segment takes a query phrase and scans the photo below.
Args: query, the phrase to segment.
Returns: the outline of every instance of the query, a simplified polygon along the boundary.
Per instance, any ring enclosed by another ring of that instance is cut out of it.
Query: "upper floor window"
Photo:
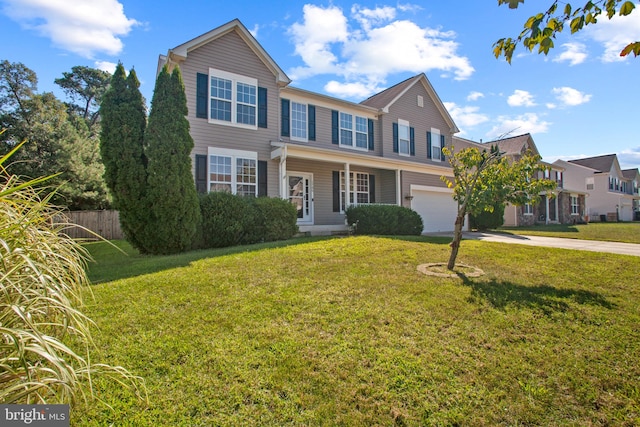
[[[307,106],[306,104],[291,101],[291,138],[296,139],[307,141],[308,137]]]
[[[440,161],[443,160],[442,147],[441,139],[441,135],[438,129],[432,128],[431,131],[431,148],[432,160],[436,160]]]
[[[587,177],[586,180],[586,189],[589,190],[593,190],[594,188],[594,178],[592,177]]]
[[[368,151],[368,144],[369,140],[368,133],[368,125],[367,118],[353,115],[348,113],[340,112],[339,114],[340,136],[340,145]]]
[[[257,126],[257,93],[258,91],[257,80],[247,77],[215,69],[210,69],[210,114],[209,119],[214,122],[222,124],[227,124],[255,129]]]
[[[398,120],[398,151],[400,155],[405,156],[411,156],[410,147],[410,129],[409,122],[402,120]]]

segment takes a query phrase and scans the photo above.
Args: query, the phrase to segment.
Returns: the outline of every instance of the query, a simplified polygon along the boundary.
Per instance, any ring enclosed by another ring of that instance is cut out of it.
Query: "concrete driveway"
[[[581,251],[602,252],[606,252],[614,254],[640,256],[640,245],[633,243],[603,242],[595,240],[564,239],[557,237],[527,236],[521,236],[514,234],[469,231],[465,231],[463,234],[463,240],[483,240],[489,242],[507,243],[511,244],[535,246],[545,246],[550,248],[573,249]],[[453,233],[435,233],[426,235],[432,235],[453,237]]]
[[[493,242],[512,244],[517,244],[579,250],[598,252],[604,252],[636,256],[640,256],[640,244],[583,240],[564,238],[516,235],[488,232],[463,232],[463,239],[488,241]],[[452,236],[452,232],[447,234]]]

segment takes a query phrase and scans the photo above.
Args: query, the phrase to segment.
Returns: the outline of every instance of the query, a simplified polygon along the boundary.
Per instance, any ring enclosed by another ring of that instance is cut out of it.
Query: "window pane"
[[[211,77],[211,97],[216,98],[228,100],[232,100],[231,85],[233,83],[229,80],[216,77]]]
[[[341,132],[340,144],[343,145],[353,146],[353,142],[352,137],[353,139],[352,133],[350,130],[346,130],[342,129]]]
[[[292,137],[307,139],[307,108],[306,104],[302,104],[293,102],[291,104],[291,119]]]
[[[230,183],[232,175],[231,172],[231,157],[221,156],[211,156],[210,161],[210,181],[213,183]]]
[[[252,106],[241,104],[237,104],[237,122],[240,123],[250,125],[255,125],[256,121],[256,116],[255,112],[256,110],[254,106]]]
[[[340,144],[342,145],[353,146],[353,115],[340,112]]]
[[[236,194],[244,196],[256,196],[257,180],[256,160],[250,159],[236,158],[236,175],[237,189]]]
[[[237,91],[238,96],[237,100],[238,102],[252,105],[256,105],[256,86],[249,85],[242,83],[238,83],[237,86],[238,93]]]
[[[231,102],[223,101],[212,99],[211,102],[211,118],[213,119],[227,121],[231,121]]]

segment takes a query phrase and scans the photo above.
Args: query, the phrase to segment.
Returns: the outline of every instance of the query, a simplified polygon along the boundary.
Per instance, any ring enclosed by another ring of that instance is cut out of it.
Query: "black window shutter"
[[[340,212],[340,171],[333,171],[332,174],[333,183],[332,181],[333,197],[333,212]]]
[[[197,73],[196,92],[196,118],[208,118],[208,74]]]
[[[196,189],[198,193],[207,193],[207,155],[195,155],[195,179]]]
[[[410,127],[410,154],[411,156],[415,156],[415,132],[413,127]]]
[[[394,153],[398,153],[399,152],[398,145],[399,145],[398,138],[398,123],[393,123],[393,151]]]
[[[427,134],[427,158],[430,159],[432,158],[432,154],[431,137],[431,132],[428,131]]]
[[[445,148],[445,136],[443,135],[441,135],[441,160],[444,161],[446,160],[445,155],[442,151],[443,148]]]
[[[290,137],[290,101],[286,99],[281,99],[281,136]]]
[[[308,105],[308,139],[312,141],[316,141],[316,111],[315,106],[311,105]]]
[[[372,119],[368,119],[368,149],[370,150],[374,150],[374,123]]]
[[[339,144],[339,114],[337,110],[332,110],[331,114],[332,120],[331,128],[332,134],[332,144]]]
[[[267,117],[267,89],[262,87],[258,87],[258,127],[263,128],[268,128],[267,122],[268,124]]]
[[[369,177],[369,203],[376,203],[375,196],[375,176],[370,174]]]
[[[257,186],[258,184],[258,197],[267,196],[267,161],[260,161],[259,159],[257,167],[258,181]]]

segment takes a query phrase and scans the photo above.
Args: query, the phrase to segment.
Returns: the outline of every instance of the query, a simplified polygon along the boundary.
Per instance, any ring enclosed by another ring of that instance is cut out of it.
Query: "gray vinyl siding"
[[[357,150],[345,147],[332,143],[332,108],[316,105],[316,141],[297,141],[288,137],[278,136],[283,142],[339,151],[342,152],[350,152],[373,156],[381,156],[382,150],[381,145],[381,134],[378,120],[374,120],[374,150]],[[342,109],[337,105],[333,110],[347,112],[355,115],[359,115],[348,109]],[[280,98],[288,99],[285,93]],[[314,105],[312,101],[308,101],[308,105]],[[365,117],[364,113],[359,116]]]
[[[439,129],[441,134],[445,136],[446,146],[451,147],[450,127],[428,94],[423,85],[418,83],[413,86],[399,99],[390,106],[389,113],[382,116],[383,157],[396,158],[430,164],[443,164],[442,162],[427,160],[427,145],[426,132],[434,128]],[[405,120],[414,128],[415,136],[415,156],[405,157],[393,152],[393,140],[392,125],[400,119]],[[423,97],[424,107],[419,107],[417,101],[418,94]]]
[[[263,63],[236,32],[233,31],[190,52],[186,61],[180,64],[184,82],[189,112],[188,116],[191,132],[195,145],[192,154],[193,165],[196,154],[206,155],[209,147],[214,147],[258,152],[258,160],[268,160],[268,196],[278,196],[278,161],[270,161],[271,140],[277,140],[279,132],[279,91],[274,73]],[[257,79],[259,86],[267,89],[267,98],[268,120],[266,129],[248,130],[234,127],[208,123],[208,119],[196,118],[196,73],[209,74],[209,67]]]

